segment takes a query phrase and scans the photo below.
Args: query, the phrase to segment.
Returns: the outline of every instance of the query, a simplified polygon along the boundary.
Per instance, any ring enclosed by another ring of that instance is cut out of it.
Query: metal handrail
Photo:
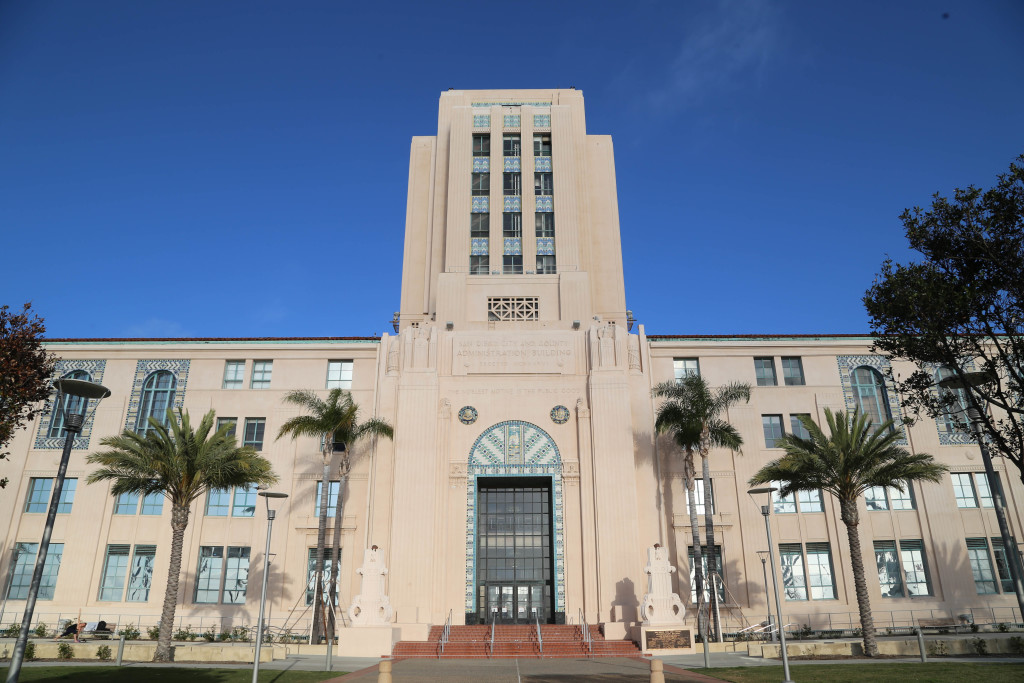
[[[539,653],[542,657],[543,653],[543,645],[540,625],[539,622],[539,613],[534,610],[534,614],[538,639]]]
[[[587,624],[583,610],[580,607],[579,612],[579,617],[581,628],[583,635],[583,640],[587,647],[589,653],[592,654],[592,637],[589,629],[589,625]]]
[[[490,646],[490,655],[493,659],[493,655],[495,636],[495,629],[497,613],[496,611],[492,611],[492,624]]]
[[[445,646],[449,640],[451,627],[452,614],[452,610],[450,610],[442,632],[440,643],[440,654],[443,654]]]

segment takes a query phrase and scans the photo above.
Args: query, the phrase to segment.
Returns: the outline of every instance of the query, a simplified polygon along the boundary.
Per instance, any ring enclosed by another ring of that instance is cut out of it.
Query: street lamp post
[[[775,634],[772,628],[772,616],[770,604],[771,602],[771,598],[768,587],[768,582],[767,578],[766,565],[769,554],[769,550],[764,550],[760,551],[756,551],[762,563],[762,567],[766,596],[766,606],[768,610],[767,622],[770,638],[773,643],[775,640]]]
[[[66,472],[75,436],[80,433],[85,422],[90,398],[95,400],[94,409],[100,400],[110,396],[110,391],[104,386],[88,381],[62,378],[53,382],[57,392],[55,411],[60,411],[66,436],[61,458],[54,484],[44,528],[26,601],[20,632],[11,657],[11,662],[6,681],[10,683],[18,683],[30,628],[55,520],[60,501]],[[72,412],[72,401],[69,397],[81,399],[75,407],[78,411]]]
[[[271,498],[280,499],[288,498],[288,494],[268,491],[259,491],[258,495],[265,498],[266,504],[268,521],[264,559],[264,567],[260,605],[257,627],[254,663],[252,678],[252,683],[257,683],[259,669],[264,626],[265,605],[270,565],[269,560],[272,529],[273,522],[277,512],[269,507]]]
[[[989,488],[992,494],[996,517],[1000,532],[1007,568],[1010,574],[1021,614],[1021,619],[1024,620],[1024,583],[1022,579],[1016,544],[1010,533],[1005,511],[1005,501],[1000,483],[994,470],[991,457],[983,432],[983,419],[974,396],[969,389],[995,381],[996,377],[988,371],[964,373],[963,378],[955,376],[938,381],[939,386],[945,389],[957,389],[964,390],[968,397],[969,405],[966,410],[975,437],[980,449]]]
[[[774,592],[779,628],[778,628],[780,647],[784,671],[784,679],[782,683],[792,683],[789,666],[785,632],[785,626],[781,611],[781,604],[778,586],[776,565],[774,557],[773,543],[769,518],[771,507],[771,493],[779,489],[774,487],[752,488],[747,493],[752,496],[759,494],[768,494],[768,505],[761,506],[761,513],[764,517],[768,544],[768,551],[772,569],[772,585]]]

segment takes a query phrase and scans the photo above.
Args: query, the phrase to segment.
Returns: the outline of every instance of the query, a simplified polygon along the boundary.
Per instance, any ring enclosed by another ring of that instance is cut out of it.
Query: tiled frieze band
[[[166,370],[174,374],[176,379],[173,409],[178,410],[182,409],[186,390],[190,361],[186,359],[178,359],[174,360],[139,360],[137,365],[127,417],[124,429],[135,430],[139,412],[143,386],[146,379],[150,374],[159,370]]]
[[[83,371],[89,373],[89,381],[102,384],[106,360],[58,360],[55,367],[54,378],[61,378],[75,371]],[[34,445],[35,449],[62,449],[65,441],[65,436],[52,437],[48,436],[53,418],[53,402],[48,400],[44,412],[39,421],[39,428]],[[89,448],[89,443],[93,422],[94,413],[90,412],[81,432],[75,438],[72,446],[73,450],[84,450]]]

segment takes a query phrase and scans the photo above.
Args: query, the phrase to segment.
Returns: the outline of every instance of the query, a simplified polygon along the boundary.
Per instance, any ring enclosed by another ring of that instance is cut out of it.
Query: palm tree
[[[750,402],[750,385],[742,383],[731,383],[713,390],[700,375],[689,375],[678,381],[661,383],[654,388],[654,395],[668,399],[658,408],[655,425],[658,432],[670,431],[676,444],[682,451],[690,519],[694,543],[694,558],[695,580],[699,607],[703,601],[703,560],[698,528],[694,490],[695,469],[693,457],[695,451],[702,457],[702,467],[707,547],[713,556],[708,562],[709,571],[716,572],[715,541],[713,519],[710,507],[713,503],[711,495],[709,452],[712,447],[723,447],[738,453],[743,441],[737,430],[720,416],[731,406],[741,401]],[[714,616],[713,630],[716,636],[721,633],[717,614],[718,592],[713,585],[710,592],[711,612]],[[699,611],[698,622],[703,619]]]
[[[785,455],[761,468],[750,480],[751,485],[781,482],[780,496],[787,496],[796,491],[828,491],[839,501],[842,521],[846,526],[862,632],[864,652],[869,656],[877,656],[878,652],[866,581],[858,528],[859,522],[858,499],[871,487],[890,487],[902,491],[913,481],[938,482],[948,467],[935,462],[931,455],[924,453],[911,453],[897,444],[903,435],[894,429],[892,419],[873,429],[870,417],[855,411],[850,415],[841,411],[834,413],[826,407],[824,415],[831,435],[826,435],[808,415],[800,418],[809,435],[809,439],[786,434],[776,445],[785,450]]]
[[[167,582],[154,661],[172,661],[171,637],[178,592],[184,533],[188,524],[191,504],[208,490],[271,484],[277,481],[270,462],[250,447],[238,447],[231,425],[225,425],[211,434],[215,414],[212,410],[203,417],[197,429],[193,430],[188,413],[179,410],[176,418],[173,410],[169,409],[165,418],[170,430],[160,421],[152,417],[145,435],[126,429],[121,435],[103,438],[100,444],[108,449],[90,454],[86,461],[101,467],[88,475],[88,484],[112,480],[111,494],[115,496],[132,493],[142,496],[157,493],[163,494],[171,503],[172,542]]]
[[[393,437],[393,427],[387,422],[377,418],[372,418],[363,423],[359,422],[359,408],[348,391],[336,388],[331,390],[326,399],[321,399],[313,391],[303,390],[292,391],[283,398],[285,402],[304,408],[308,413],[288,419],[280,428],[277,440],[288,434],[292,439],[302,436],[320,438],[323,461],[323,477],[320,495],[314,595],[314,643],[319,641],[319,628],[328,631],[322,593],[322,586],[328,498],[330,482],[330,469],[335,450],[340,451],[339,474],[340,481],[335,513],[335,538],[332,551],[329,601],[334,604],[339,566],[340,536],[345,485],[351,468],[351,458],[349,446],[364,436],[378,436]],[[333,638],[333,629],[327,636]]]

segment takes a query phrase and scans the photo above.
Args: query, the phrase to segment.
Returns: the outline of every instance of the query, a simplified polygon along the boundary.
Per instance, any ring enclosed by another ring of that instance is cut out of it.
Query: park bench
[[[942,617],[940,618],[918,618],[918,626],[922,629],[947,629],[951,628],[957,633],[957,628],[963,624],[958,620],[952,617]]]
[[[117,625],[116,623],[100,622],[87,622],[82,634],[84,636],[88,636],[94,639],[105,640],[110,639],[116,631]],[[106,627],[102,629],[98,628],[101,623]]]

